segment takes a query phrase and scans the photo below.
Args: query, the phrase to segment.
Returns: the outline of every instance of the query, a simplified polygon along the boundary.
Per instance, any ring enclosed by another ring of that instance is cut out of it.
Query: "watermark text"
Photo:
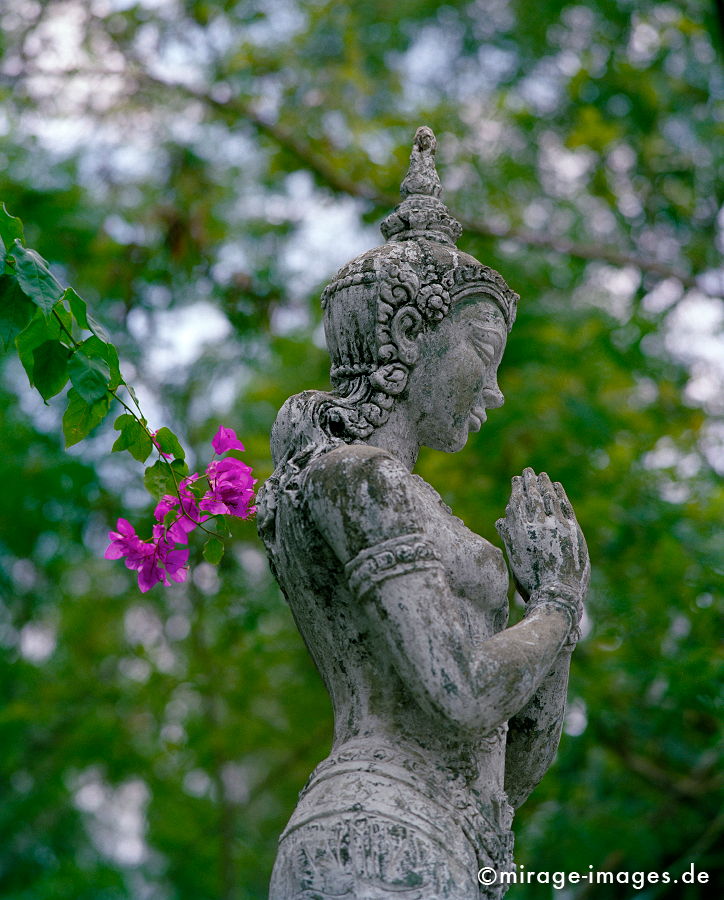
[[[687,869],[677,875],[667,872],[619,871],[617,872],[596,870],[592,864],[588,866],[588,872],[536,871],[519,864],[516,870],[499,872],[491,867],[483,867],[476,873],[480,885],[551,884],[555,890],[563,890],[566,886],[587,883],[594,885],[619,884],[629,885],[636,890],[641,890],[650,885],[657,884],[706,884],[711,876],[705,871],[697,871],[692,862]]]

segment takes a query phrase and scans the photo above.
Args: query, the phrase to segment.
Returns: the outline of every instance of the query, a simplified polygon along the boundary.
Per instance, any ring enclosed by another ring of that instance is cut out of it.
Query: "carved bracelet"
[[[555,583],[538,589],[532,593],[526,607],[525,617],[527,617],[535,611],[543,607],[548,608],[556,608],[565,612],[569,620],[569,627],[566,639],[561,649],[574,648],[581,636],[581,631],[579,624],[582,607],[580,592],[562,583]]]

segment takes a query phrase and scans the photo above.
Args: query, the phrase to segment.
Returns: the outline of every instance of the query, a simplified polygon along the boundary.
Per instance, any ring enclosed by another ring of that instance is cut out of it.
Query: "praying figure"
[[[399,206],[381,224],[386,243],[347,263],[323,292],[324,326],[331,362],[331,392],[305,391],[288,399],[277,416],[271,440],[275,470],[258,495],[258,524],[273,570],[332,700],[335,724],[332,750],[312,773],[280,841],[270,889],[270,900],[474,900],[503,897],[513,865],[512,818],[552,763],[560,737],[571,654],[577,640],[590,569],[585,541],[562,485],[528,468],[515,478],[505,516],[497,522],[515,584],[526,605],[524,619],[507,628],[509,574],[502,551],[466,527],[429,484],[412,472],[421,446],[456,453],[504,402],[496,377],[519,299],[498,273],[455,247],[462,230],[444,204],[434,161],[437,140],[425,126],[417,131]]]

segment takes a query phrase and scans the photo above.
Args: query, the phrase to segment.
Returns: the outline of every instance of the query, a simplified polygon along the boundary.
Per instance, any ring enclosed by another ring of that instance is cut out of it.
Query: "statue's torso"
[[[394,822],[395,814],[408,824],[419,823],[420,832],[443,839],[446,832],[463,829],[471,846],[486,859],[507,857],[511,814],[503,790],[506,726],[488,735],[466,735],[440,713],[421,707],[401,678],[383,642],[377,638],[362,604],[349,588],[343,565],[321,535],[307,504],[304,485],[312,472],[305,472],[294,504],[279,497],[276,523],[277,537],[272,559],[299,628],[332,697],[335,715],[334,749],[311,776],[287,830],[355,812],[377,813]],[[474,642],[483,641],[507,626],[507,571],[501,552],[472,531],[446,507],[435,490],[416,475],[405,474],[408,489],[424,511],[417,524],[422,536],[435,548],[445,572],[454,608],[449,613],[463,623]]]
[[[343,565],[321,535],[305,501],[304,483],[312,472],[306,472],[295,504],[286,503],[283,496],[278,500],[276,549],[272,554],[275,569],[301,633],[332,695],[336,719],[335,743],[370,734],[387,732],[394,737],[402,736],[429,744],[430,710],[422,710],[408,692],[381,643],[376,640],[364,608],[350,590]],[[471,530],[445,505],[437,492],[418,475],[406,474],[409,490],[419,498],[422,513],[416,524],[425,540],[436,550],[442,564],[454,606],[449,612],[465,625],[473,642],[483,641],[506,627],[508,616],[508,575],[502,552]],[[455,727],[445,718],[434,724],[448,732]],[[455,733],[451,741],[457,745],[463,736]]]

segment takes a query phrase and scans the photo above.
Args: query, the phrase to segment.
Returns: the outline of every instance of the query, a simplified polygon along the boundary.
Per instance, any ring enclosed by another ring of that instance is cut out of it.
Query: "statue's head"
[[[446,414],[441,405],[447,404],[453,432],[463,426],[454,424],[453,400],[444,396],[445,386],[431,383],[448,366],[456,331],[464,328],[484,359],[487,353],[496,369],[506,336],[512,326],[518,298],[498,273],[457,249],[456,242],[463,230],[440,199],[441,187],[434,163],[436,141],[431,129],[422,126],[415,135],[409,171],[400,188],[404,199],[380,226],[387,243],[368,252],[345,265],[323,292],[324,327],[331,360],[331,379],[341,404],[327,409],[328,427],[342,437],[364,439],[387,421],[394,403],[408,400],[411,392],[443,391],[436,413],[432,397],[428,404],[431,418]],[[500,406],[503,397],[494,385],[477,386],[483,401],[472,411],[481,423],[484,419],[484,407]],[[441,439],[438,449],[455,450],[464,444],[453,437]],[[435,447],[434,422],[424,443]],[[427,372],[416,388],[415,368]]]

